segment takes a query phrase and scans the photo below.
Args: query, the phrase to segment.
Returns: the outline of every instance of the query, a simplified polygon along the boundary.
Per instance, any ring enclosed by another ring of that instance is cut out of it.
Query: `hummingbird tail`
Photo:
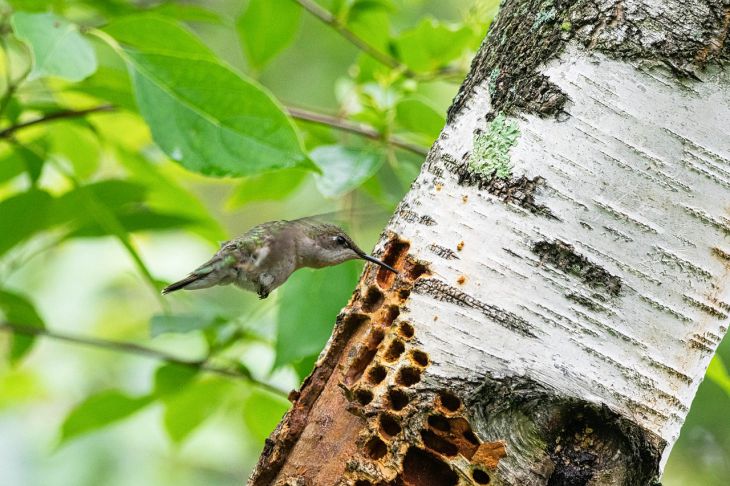
[[[169,285],[162,290],[162,294],[165,295],[178,290],[184,289],[196,282],[197,282],[206,276],[202,275],[192,274],[179,281],[173,283]],[[211,285],[206,285],[202,287],[196,285],[191,288],[203,288]]]

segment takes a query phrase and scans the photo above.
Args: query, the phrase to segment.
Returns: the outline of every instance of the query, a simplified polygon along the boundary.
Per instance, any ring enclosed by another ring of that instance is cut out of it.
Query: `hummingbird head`
[[[341,228],[329,224],[322,227],[313,238],[315,248],[313,261],[307,266],[328,266],[338,264],[345,261],[355,259],[362,259],[378,265],[392,272],[397,273],[397,270],[380,260],[366,253],[358,247],[348,235]]]

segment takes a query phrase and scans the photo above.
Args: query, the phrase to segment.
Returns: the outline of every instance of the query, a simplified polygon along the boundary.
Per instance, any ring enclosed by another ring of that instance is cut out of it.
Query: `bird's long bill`
[[[365,260],[371,262],[380,266],[398,275],[398,271],[392,267],[380,260],[374,257],[364,253],[363,252],[360,256],[360,257]]]

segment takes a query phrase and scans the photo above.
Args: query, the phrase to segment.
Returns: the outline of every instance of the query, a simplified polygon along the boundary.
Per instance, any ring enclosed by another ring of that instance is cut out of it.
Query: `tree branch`
[[[192,368],[200,371],[212,373],[233,378],[246,380],[259,387],[279,396],[287,397],[288,393],[268,383],[257,380],[249,375],[232,369],[212,365],[204,360],[195,361],[187,360],[156,350],[133,343],[120,341],[115,341],[69,334],[38,327],[14,323],[4,322],[0,324],[0,330],[27,336],[39,336],[75,344],[151,358],[163,362]]]
[[[92,113],[103,112],[107,112],[116,110],[115,106],[108,104],[80,110],[64,110],[48,114],[35,119],[13,125],[6,128],[0,131],[0,139],[6,139],[11,137],[15,132],[28,127],[53,121],[61,119],[66,119],[82,117]]]
[[[349,29],[343,24],[329,11],[312,0],[293,0],[308,12],[321,21],[334,29],[347,40],[372,58],[385,65],[395,69],[401,69],[405,75],[412,78],[418,77],[418,73],[414,72],[404,64],[393,57],[383,52],[371,45],[365,40]]]
[[[286,110],[292,118],[328,126],[372,139],[382,141],[386,143],[425,157],[428,153],[428,149],[401,139],[397,137],[385,137],[373,127],[363,124],[349,121],[333,116],[293,107],[287,107]]]

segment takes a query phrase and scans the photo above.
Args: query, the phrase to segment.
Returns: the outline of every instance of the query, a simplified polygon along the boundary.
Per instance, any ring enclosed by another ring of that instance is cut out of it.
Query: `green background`
[[[0,0],[2,35],[0,97],[0,311],[6,321],[110,341],[129,342],[186,360],[203,360],[233,376],[197,372],[195,366],[180,366],[132,353],[67,343],[57,339],[0,335],[6,358],[0,365],[0,485],[241,485],[255,462],[265,439],[289,405],[281,391],[292,389],[308,374],[363,266],[358,261],[319,271],[301,270],[265,301],[230,287],[159,297],[159,290],[208,258],[224,240],[260,222],[335,211],[362,248],[371,249],[394,207],[418,172],[423,155],[445,123],[444,115],[498,7],[494,0],[323,0],[319,4],[386,59],[376,60],[291,0],[170,2],[111,0]],[[730,380],[723,363],[730,361],[730,344],[723,342],[669,459],[664,485],[725,485],[730,474],[730,423],[728,419]],[[374,135],[370,138],[286,115],[291,107],[327,117],[330,125],[351,124]],[[71,115],[6,133],[1,130],[55,113],[107,106],[115,108],[83,116]]]

